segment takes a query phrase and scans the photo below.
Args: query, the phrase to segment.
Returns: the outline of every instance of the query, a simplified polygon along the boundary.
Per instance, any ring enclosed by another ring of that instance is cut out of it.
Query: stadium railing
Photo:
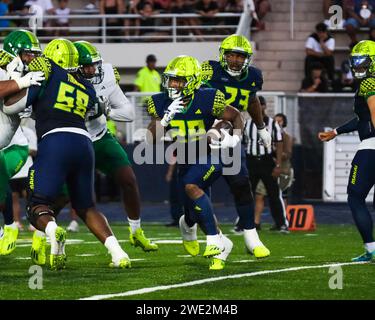
[[[205,40],[217,40],[236,32],[238,24],[226,24],[225,19],[241,18],[241,14],[237,13],[219,13],[209,19],[215,22],[211,25],[202,24],[199,19],[204,18],[197,14],[161,14],[153,15],[147,18],[155,21],[152,26],[134,26],[136,25],[125,26],[124,22],[127,18],[130,22],[140,19],[144,19],[143,15],[135,14],[91,14],[90,12],[87,14],[72,14],[65,17],[69,19],[70,27],[54,26],[47,26],[43,23],[47,21],[53,22],[58,19],[64,18],[64,16],[49,15],[37,16],[33,15],[19,16],[11,15],[5,16],[1,16],[0,20],[9,20],[13,26],[2,28],[0,40],[3,40],[6,32],[11,31],[20,27],[27,28],[37,34],[39,39],[43,42],[54,39],[56,31],[69,33],[68,38],[74,40],[86,40],[104,43],[123,40],[132,41],[143,41],[143,40],[175,42],[184,41],[195,41],[199,36],[194,34],[194,31],[198,29],[202,31]],[[140,30],[138,31],[147,33],[143,35],[130,35],[125,38],[124,29],[131,31]],[[122,24],[118,26],[108,26],[108,19],[120,19]],[[183,25],[189,19],[196,19],[197,25]],[[109,35],[113,31],[123,34],[120,35]]]

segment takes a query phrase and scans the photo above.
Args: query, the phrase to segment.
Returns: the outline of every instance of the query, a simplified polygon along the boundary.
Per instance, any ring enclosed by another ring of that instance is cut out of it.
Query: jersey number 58
[[[89,96],[87,94],[73,86],[70,85],[64,82],[61,82],[58,93],[57,100],[53,107],[67,112],[72,112],[84,118],[85,117],[86,109],[88,105],[89,100]]]

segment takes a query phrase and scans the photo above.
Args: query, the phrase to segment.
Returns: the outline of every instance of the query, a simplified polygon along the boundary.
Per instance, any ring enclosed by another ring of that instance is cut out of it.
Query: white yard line
[[[284,259],[296,259],[303,258],[306,256],[285,256]]]
[[[349,265],[364,264],[364,262],[349,262],[347,263],[336,263],[321,265],[315,265],[295,267],[283,269],[269,270],[247,273],[230,275],[226,276],[208,278],[176,284],[160,286],[139,289],[127,291],[120,293],[96,295],[89,297],[79,299],[82,300],[101,300],[122,297],[145,294],[153,292],[167,290],[184,287],[189,287],[199,285],[206,283],[213,282],[230,279],[235,279],[247,277],[251,277],[261,275],[294,271],[304,270],[309,269],[313,269],[326,268],[334,266],[342,266]]]

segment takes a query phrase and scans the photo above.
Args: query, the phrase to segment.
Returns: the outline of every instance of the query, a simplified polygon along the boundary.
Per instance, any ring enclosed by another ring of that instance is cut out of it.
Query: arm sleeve
[[[155,103],[153,97],[150,97],[147,101],[147,110],[149,114],[152,118],[159,118],[159,115],[157,113]]]
[[[210,61],[206,61],[201,64],[202,80],[202,82],[207,85],[209,85],[208,82],[209,81],[212,79],[213,73],[213,69],[209,62]]]
[[[214,100],[212,108],[212,115],[216,118],[221,118],[223,115],[224,111],[226,107],[225,95],[219,90],[217,90],[215,94]]]
[[[27,103],[29,102],[29,95],[30,89],[26,89],[26,93],[21,99],[14,103],[9,105],[6,105],[4,102],[3,108],[3,112],[8,115],[10,115],[17,114],[25,109],[28,105]]]
[[[338,135],[341,134],[345,133],[349,133],[357,130],[358,126],[358,118],[354,118],[344,124],[340,126],[335,129]]]
[[[130,122],[135,119],[135,110],[134,106],[124,94],[117,84],[114,91],[108,96],[111,107],[111,110],[108,117],[115,121]]]

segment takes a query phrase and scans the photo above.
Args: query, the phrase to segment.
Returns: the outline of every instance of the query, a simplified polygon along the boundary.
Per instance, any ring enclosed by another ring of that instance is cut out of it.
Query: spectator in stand
[[[315,28],[316,32],[312,33],[308,38],[305,45],[306,52],[305,65],[305,77],[308,77],[310,75],[312,67],[317,62],[322,64],[326,70],[328,75],[329,80],[332,81],[334,76],[334,59],[333,54],[335,46],[335,40],[329,33],[326,24],[322,23],[318,23]]]
[[[264,30],[265,28],[265,24],[263,20],[267,13],[271,11],[271,6],[269,0],[252,0],[254,1],[256,16],[257,14],[257,19],[255,19],[255,27],[256,27],[260,30]]]
[[[7,0],[0,0],[0,17],[3,16],[5,16],[9,14],[9,9],[8,5],[9,1]],[[1,31],[4,28],[8,28],[10,25],[10,21],[8,20],[0,20],[0,32],[0,36],[4,36],[9,32],[5,31]]]
[[[139,30],[140,23],[140,19],[136,18],[136,19],[131,18],[133,19],[128,18],[130,19],[124,19],[124,24],[125,28],[124,31],[124,35],[125,37],[124,42],[128,42],[129,41],[132,34],[137,37],[140,35],[140,28]],[[126,4],[125,12],[128,14],[139,14],[138,7],[140,0],[128,0]],[[132,33],[130,29],[128,28],[132,26],[136,27]]]
[[[367,27],[371,29],[375,28],[375,0],[344,0],[344,9],[347,15],[347,19],[344,25],[347,33],[350,38],[351,42],[349,46],[351,48],[358,42],[356,34],[359,28]]]
[[[316,63],[316,64],[312,66],[310,75],[304,79],[303,79],[302,83],[301,92],[320,93],[328,92],[329,90],[327,77],[326,77],[324,68],[320,63]]]
[[[195,11],[193,6],[193,2],[188,0],[174,0],[170,8],[170,13],[177,14],[183,14],[194,13]],[[177,19],[177,25],[180,26],[189,26],[192,28],[186,29],[178,30],[178,35],[183,35],[185,36],[189,34],[190,31],[193,34],[197,30],[196,27],[198,24],[198,20],[195,18],[179,18],[181,19]]]
[[[156,69],[156,64],[157,60],[155,55],[151,54],[146,57],[146,66],[140,69],[137,73],[136,78],[134,84],[134,90],[142,92],[153,92],[153,93],[161,91],[161,78],[159,73]],[[145,97],[141,100],[143,100],[143,105],[147,106],[147,99],[150,97]]]
[[[84,6],[84,9],[92,11],[98,10],[97,1],[98,0],[90,0],[87,2],[89,2],[88,4]]]
[[[195,9],[196,9],[196,13],[202,16],[203,17],[199,19],[200,21],[199,23],[204,26],[218,24],[218,20],[214,18],[213,18],[219,11],[219,7],[217,3],[213,0],[201,0],[197,2]],[[209,28],[211,29],[205,29],[203,30],[203,34],[207,34],[213,31],[213,29]],[[202,30],[201,33],[202,35]]]
[[[64,36],[68,36],[69,34],[69,30],[61,30],[58,28],[63,27],[69,27],[69,20],[68,16],[70,15],[71,10],[68,6],[68,0],[59,0],[58,3],[58,7],[55,11],[55,12],[58,17],[56,21],[55,20],[55,25],[57,28],[55,32],[55,36],[57,37]]]
[[[100,14],[104,15],[105,14],[123,14],[125,11],[124,1],[122,0],[100,0],[99,2],[99,6]],[[120,36],[120,28],[123,24],[121,19],[115,18],[107,18],[106,21],[106,25],[107,29],[106,31],[106,35],[110,37],[115,37]],[[116,42],[120,42],[120,39],[115,39],[112,41]],[[110,29],[113,28],[115,29]]]
[[[43,15],[54,15],[55,13],[55,9],[53,5],[51,0],[29,0],[25,3],[25,7],[29,10],[28,14],[32,13],[37,14],[40,9],[43,13]],[[43,27],[48,28],[52,28],[53,24],[54,24],[52,20],[43,18]],[[40,31],[37,36],[42,35],[40,36],[47,35],[53,35],[55,31],[49,30],[40,30]]]
[[[172,0],[154,0],[154,7],[155,9],[160,11],[160,13],[168,13],[170,10],[172,4]]]
[[[244,9],[244,7],[243,0],[228,0],[224,9],[224,12],[227,13],[242,13]],[[225,18],[225,24],[228,25],[238,25],[239,21],[239,18]]]
[[[152,1],[149,0],[145,1],[141,1],[138,5],[138,12],[143,16],[140,20],[140,26],[146,29],[140,29],[140,35],[143,36],[161,36],[166,35],[165,32],[159,31],[155,31],[156,27],[162,24],[163,23],[159,20],[152,17],[152,16],[160,13],[159,9],[159,5],[157,4],[155,9],[154,2]],[[150,38],[145,40],[150,41],[155,40],[152,38]]]
[[[329,28],[333,28],[333,24],[332,26],[330,20],[331,16],[331,13],[329,13],[329,8],[334,5],[337,5],[343,7],[343,0],[323,0],[323,8],[324,22],[327,26]],[[336,22],[337,24],[336,28],[343,28],[345,20],[345,13],[343,10],[343,16],[341,20]]]

